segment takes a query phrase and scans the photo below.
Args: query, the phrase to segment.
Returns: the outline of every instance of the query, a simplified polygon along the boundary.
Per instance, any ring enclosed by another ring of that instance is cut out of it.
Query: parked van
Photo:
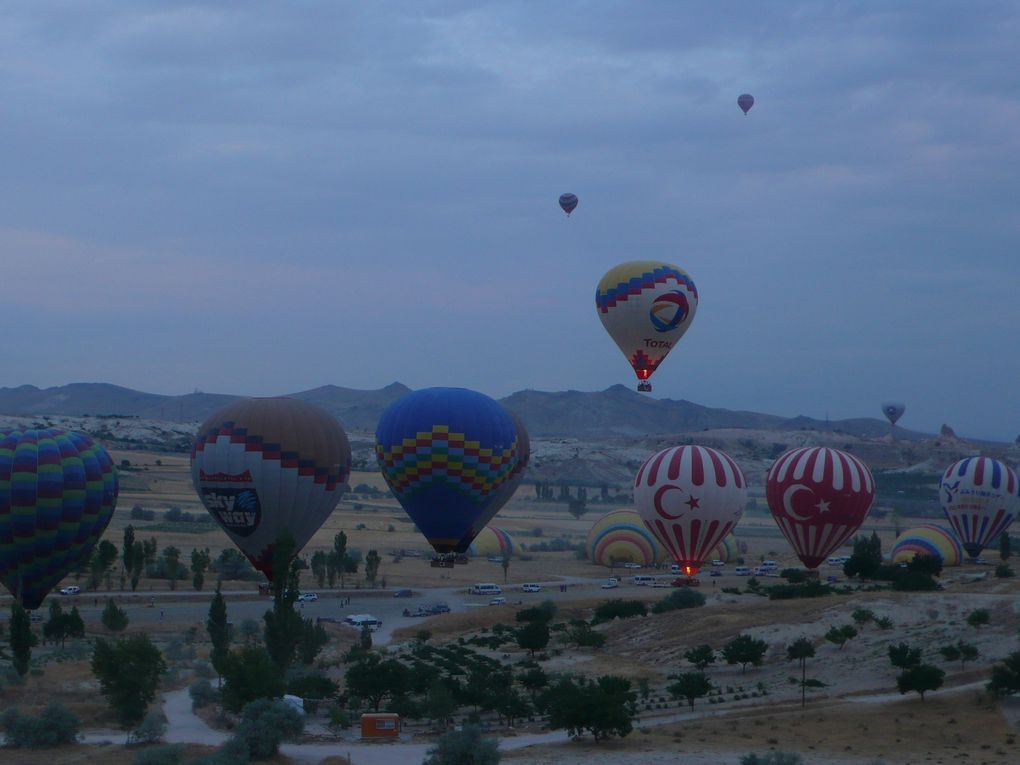
[[[777,561],[771,560],[765,560],[761,563],[760,567],[764,569],[774,569],[778,567]]]
[[[499,595],[503,593],[501,589],[496,583],[477,583],[471,587],[469,591],[471,594],[482,595]]]
[[[750,576],[751,572],[750,568],[745,566],[737,566],[734,570],[735,575],[740,576]]]
[[[651,586],[654,582],[654,577],[647,575],[637,575],[633,577],[633,584],[640,586]]]
[[[366,627],[371,631],[377,631],[382,625],[382,621],[376,617],[369,614],[356,614],[345,617],[344,622],[359,629]]]

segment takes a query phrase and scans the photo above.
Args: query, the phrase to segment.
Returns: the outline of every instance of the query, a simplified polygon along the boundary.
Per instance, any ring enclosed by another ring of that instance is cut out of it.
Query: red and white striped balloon
[[[766,477],[766,497],[773,517],[800,559],[809,568],[815,568],[855,533],[866,518],[874,497],[874,482],[870,470],[857,458],[845,452],[825,447],[802,447],[785,452],[773,464]]]
[[[669,448],[659,452],[647,460],[637,473],[634,486],[634,496],[638,511],[645,524],[665,547],[688,576],[696,574],[703,562],[728,533],[732,531],[741,517],[747,501],[746,481],[738,465],[725,452],[707,447],[693,445]]]

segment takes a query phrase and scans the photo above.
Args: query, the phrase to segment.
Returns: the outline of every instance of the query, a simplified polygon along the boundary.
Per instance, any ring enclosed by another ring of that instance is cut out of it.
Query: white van
[[[749,567],[743,566],[737,566],[734,570],[735,575],[740,576],[750,576],[751,572]]]
[[[777,568],[778,566],[777,562],[773,560],[765,560],[761,562],[760,568],[767,570]]]
[[[501,588],[495,583],[477,583],[471,587],[469,591],[471,594],[482,595],[500,595],[502,592]]]
[[[633,577],[633,584],[640,586],[651,586],[654,582],[654,577],[647,575],[637,575]]]
[[[357,614],[344,617],[344,622],[358,629],[366,627],[371,631],[377,631],[382,625],[382,621],[376,617],[369,614]]]

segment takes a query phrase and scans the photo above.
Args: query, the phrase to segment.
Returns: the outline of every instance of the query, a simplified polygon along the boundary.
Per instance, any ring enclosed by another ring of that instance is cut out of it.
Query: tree
[[[519,646],[523,649],[529,650],[531,655],[534,656],[536,650],[542,650],[547,646],[550,638],[550,632],[547,623],[540,621],[532,621],[517,630],[516,638]]]
[[[1012,553],[1011,548],[1011,541],[1008,532],[1004,531],[999,535],[999,554],[1000,560],[1005,561],[1009,559]]]
[[[696,667],[699,671],[703,671],[710,665],[714,663],[716,659],[714,651],[708,644],[703,644],[687,650],[684,654],[684,659]]]
[[[436,724],[445,728],[449,723],[457,709],[457,704],[447,683],[436,677],[429,686],[425,707],[428,718]]]
[[[131,557],[132,567],[130,571],[130,581],[132,591],[136,591],[138,583],[146,565],[145,546],[143,542],[136,540],[133,544]]]
[[[481,729],[473,725],[466,725],[459,731],[451,731],[440,737],[434,746],[428,750],[424,765],[498,765],[501,756],[496,739],[483,737]]]
[[[636,695],[631,689],[630,681],[620,677],[605,675],[594,681],[569,676],[563,677],[543,694],[543,704],[549,714],[549,727],[553,729],[566,729],[569,735],[574,736],[589,731],[596,741],[616,735],[624,737],[631,732],[635,708]]]
[[[833,626],[824,636],[826,640],[839,646],[841,651],[847,641],[857,636],[857,629],[851,625],[844,625],[842,626]]]
[[[869,538],[859,536],[854,539],[852,555],[844,565],[844,574],[848,577],[858,576],[862,579],[871,579],[877,574],[882,564],[881,543],[876,533]]]
[[[301,623],[300,635],[297,645],[297,654],[301,663],[305,665],[311,665],[321,651],[329,642],[329,635],[323,626],[315,623],[310,619],[304,619]]]
[[[126,612],[122,609],[118,607],[112,598],[109,598],[101,616],[102,623],[106,628],[112,632],[122,632],[127,626],[129,621]]]
[[[275,756],[279,751],[279,746],[284,740],[297,738],[304,731],[304,716],[280,699],[258,699],[243,707],[241,719],[235,730],[235,736],[246,743],[250,759],[267,759]]]
[[[923,702],[925,693],[940,688],[943,684],[945,673],[942,669],[931,665],[920,664],[903,671],[897,678],[897,688],[901,694],[913,691],[919,693]]]
[[[534,702],[539,690],[548,686],[549,679],[548,676],[542,668],[538,665],[529,668],[517,678],[520,684],[531,693]]]
[[[967,624],[978,630],[981,626],[987,625],[990,621],[990,614],[988,610],[984,609],[976,609],[967,616]]]
[[[328,556],[326,552],[320,550],[312,554],[310,564],[311,571],[317,582],[319,588],[323,588],[325,584],[327,572],[327,564]]]
[[[802,672],[800,683],[802,691],[802,707],[806,706],[806,689],[808,686],[808,680],[806,677],[806,659],[815,657],[815,649],[813,644],[807,637],[801,637],[796,640],[787,647],[787,659],[799,661]]]
[[[955,644],[948,644],[940,648],[939,652],[946,661],[961,661],[961,669],[965,669],[966,662],[976,660],[979,655],[979,651],[977,647],[962,640],[958,640]]]
[[[874,613],[870,609],[858,608],[852,612],[851,616],[852,618],[859,628],[863,628],[864,625],[873,621],[875,617]]]
[[[276,698],[282,696],[285,691],[285,683],[281,671],[264,648],[249,646],[245,646],[237,650],[229,652],[223,664],[222,676],[223,680],[222,697],[224,706],[230,711],[240,712],[247,703],[262,698]]]
[[[230,638],[230,629],[228,624],[226,605],[219,586],[217,587],[208,612],[206,627],[212,646],[210,657],[211,664],[220,678],[220,683],[222,686],[222,675],[229,652]]]
[[[299,570],[296,564],[296,544],[290,531],[284,528],[277,536],[273,544],[273,570],[277,572],[273,582],[274,603],[272,609],[264,614],[264,638],[266,649],[282,672],[292,663],[301,634],[301,618],[294,608],[298,593],[298,582]]]
[[[12,605],[11,609],[10,630],[9,641],[12,653],[12,663],[18,675],[23,676],[28,672],[31,656],[31,648],[37,645],[38,639],[31,629],[31,622],[28,613],[16,600]]]
[[[69,635],[70,623],[70,619],[68,614],[64,614],[60,602],[55,599],[51,599],[49,607],[49,618],[43,626],[43,640],[55,643],[59,642],[63,648],[66,639]]]
[[[676,681],[666,688],[674,699],[686,699],[693,712],[695,700],[705,696],[713,689],[713,685],[705,674],[699,671],[678,674]]]
[[[204,574],[211,562],[210,554],[208,548],[200,551],[194,547],[191,553],[191,569],[193,576],[192,582],[193,588],[197,591],[201,591],[204,584]]]
[[[902,642],[896,645],[890,645],[888,648],[888,654],[891,664],[895,667],[904,670],[921,665],[921,648],[913,648]]]
[[[907,572],[917,575],[932,578],[940,576],[943,566],[943,561],[941,557],[937,555],[919,553],[914,555],[912,559],[907,562]]]
[[[506,584],[508,579],[508,571],[510,563],[512,552],[509,550],[507,550],[502,553],[501,560],[501,566],[503,571],[504,577],[504,584]]]
[[[160,652],[144,632],[120,638],[115,644],[101,638],[97,639],[91,663],[93,674],[99,679],[101,691],[117,714],[123,727],[130,728],[144,719],[148,706],[154,698],[161,676],[168,670]]]
[[[108,573],[118,557],[118,551],[114,544],[104,539],[95,547],[89,560],[89,578],[88,587],[93,590],[98,589],[100,582]]]
[[[410,684],[410,671],[399,661],[394,658],[383,660],[375,653],[368,652],[364,654],[348,668],[345,676],[346,686],[349,693],[358,698],[365,700],[374,711],[378,711],[382,700],[387,697],[391,698],[404,694]]]
[[[346,534],[341,530],[334,536],[333,555],[333,560],[340,577],[341,589],[345,587],[344,575],[348,558],[347,548],[348,542]]]
[[[162,555],[164,566],[165,575],[169,580],[171,590],[176,590],[176,587],[180,564],[180,550],[173,546],[168,546],[163,549]]]
[[[126,577],[130,576],[133,568],[133,557],[135,550],[135,534],[133,526],[129,524],[124,530],[123,535],[122,551],[121,549],[123,572],[121,578],[121,589],[124,590],[124,582]]]
[[[47,748],[77,743],[80,721],[74,714],[58,703],[53,703],[44,708],[38,717],[23,714],[16,708],[8,708],[0,717],[0,727],[4,730],[7,748]]]
[[[1020,692],[1020,650],[1008,655],[1001,664],[993,664],[990,681],[985,687],[997,697],[1013,695]]]
[[[722,650],[723,657],[728,664],[741,664],[743,674],[748,664],[756,666],[760,665],[767,650],[767,643],[763,640],[753,638],[749,635],[741,634],[725,645]]]
[[[375,586],[376,579],[378,574],[379,566],[381,562],[381,558],[375,549],[370,549],[365,558],[365,576],[370,585]]]

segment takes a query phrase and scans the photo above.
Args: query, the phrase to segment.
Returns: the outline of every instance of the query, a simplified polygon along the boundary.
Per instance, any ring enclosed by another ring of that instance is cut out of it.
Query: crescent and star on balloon
[[[810,521],[811,517],[805,517],[795,512],[792,506],[793,497],[800,491],[808,491],[812,496],[816,496],[811,488],[803,484],[798,483],[790,486],[784,491],[783,498],[783,506],[787,515],[793,519],[799,521]],[[817,510],[820,515],[829,512],[831,503],[827,501],[823,498],[819,498],[817,504],[813,505]]]
[[[675,515],[668,513],[662,504],[664,495],[672,490],[680,491],[681,493],[685,493],[681,487],[669,484],[665,484],[656,490],[653,501],[656,512],[662,517],[669,520],[676,520],[680,518],[683,513]],[[699,509],[699,505],[700,499],[693,495],[689,495],[687,500],[683,502],[690,510]]]

